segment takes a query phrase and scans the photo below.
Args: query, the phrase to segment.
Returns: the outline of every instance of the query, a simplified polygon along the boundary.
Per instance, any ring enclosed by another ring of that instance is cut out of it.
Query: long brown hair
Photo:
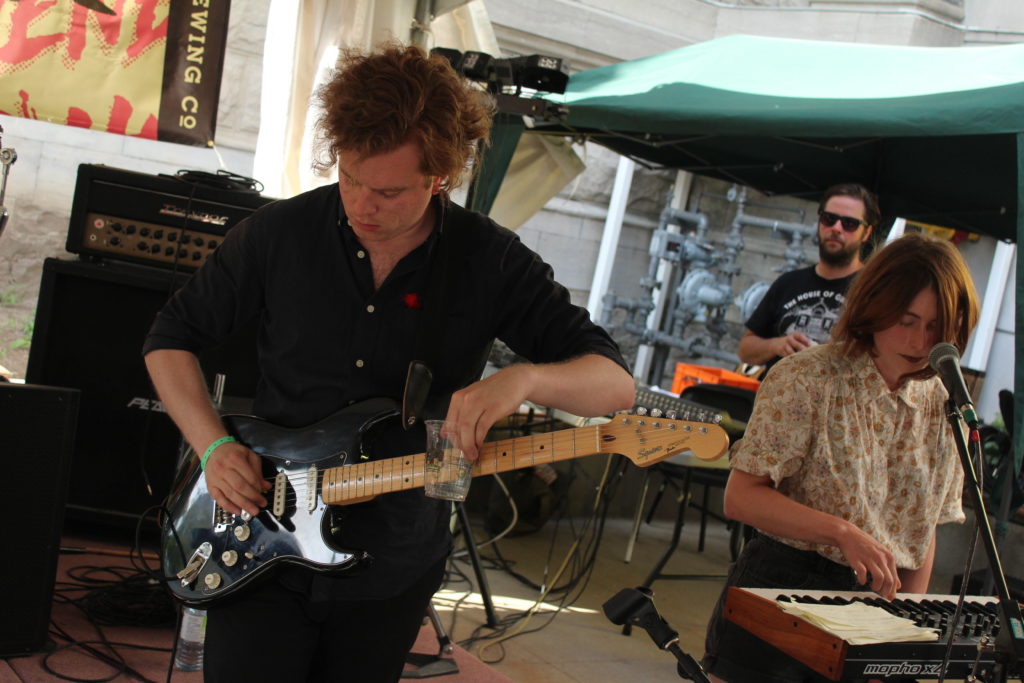
[[[316,125],[318,137],[314,166],[320,172],[334,168],[342,151],[354,153],[360,158],[391,151],[410,141],[418,141],[422,149],[421,172],[440,178],[443,195],[458,186],[469,160],[473,157],[478,141],[486,140],[490,131],[493,105],[483,91],[476,89],[453,69],[447,59],[439,56],[429,57],[420,47],[386,44],[370,55],[352,49],[343,53],[330,80],[317,91],[317,99],[322,109]]]
[[[938,240],[918,233],[909,233],[897,239],[877,252],[856,276],[846,298],[843,312],[831,335],[842,353],[847,356],[863,353],[874,353],[874,334],[897,323],[915,298],[923,290],[930,287],[937,295],[937,338],[954,344],[962,354],[979,315],[977,296],[969,271],[959,251],[950,242]],[[936,374],[930,367],[908,375],[904,379],[925,379]]]

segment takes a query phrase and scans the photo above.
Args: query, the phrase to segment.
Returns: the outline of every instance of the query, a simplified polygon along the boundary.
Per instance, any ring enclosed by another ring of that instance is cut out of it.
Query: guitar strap
[[[457,271],[450,265],[462,263],[466,254],[467,244],[461,233],[466,227],[457,221],[446,225],[447,200],[438,199],[438,226],[423,303],[423,315],[417,329],[414,356],[408,367],[402,403],[402,426],[407,430],[422,418],[433,378],[431,366],[437,362],[445,331],[443,323],[447,316],[447,303],[456,286]]]

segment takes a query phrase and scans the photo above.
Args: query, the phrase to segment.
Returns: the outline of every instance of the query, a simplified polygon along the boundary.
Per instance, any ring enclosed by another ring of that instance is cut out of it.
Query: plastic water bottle
[[[175,660],[176,668],[183,671],[197,671],[203,669],[203,656],[206,625],[206,611],[183,605],[180,635]]]

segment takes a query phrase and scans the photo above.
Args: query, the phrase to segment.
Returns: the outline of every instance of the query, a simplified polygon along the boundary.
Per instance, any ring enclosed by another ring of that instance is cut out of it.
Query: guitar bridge
[[[212,545],[208,542],[203,542],[192,555],[184,568],[175,575],[180,579],[182,588],[186,588],[195,582],[199,574],[211,555],[212,551]]]

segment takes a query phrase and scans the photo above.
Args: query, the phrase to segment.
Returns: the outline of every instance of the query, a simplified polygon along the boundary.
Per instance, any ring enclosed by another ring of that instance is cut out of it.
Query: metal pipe
[[[773,231],[796,232],[806,236],[812,236],[816,234],[817,230],[816,226],[807,226],[803,224],[781,221],[744,214],[736,217],[733,222],[738,222],[744,225],[749,225],[771,229]]]
[[[684,350],[693,357],[704,356],[738,364],[740,360],[735,354],[702,344],[697,338],[686,339],[677,337],[668,333],[648,329],[642,326],[627,322],[623,327],[628,331],[638,335],[646,342],[653,342]]]

